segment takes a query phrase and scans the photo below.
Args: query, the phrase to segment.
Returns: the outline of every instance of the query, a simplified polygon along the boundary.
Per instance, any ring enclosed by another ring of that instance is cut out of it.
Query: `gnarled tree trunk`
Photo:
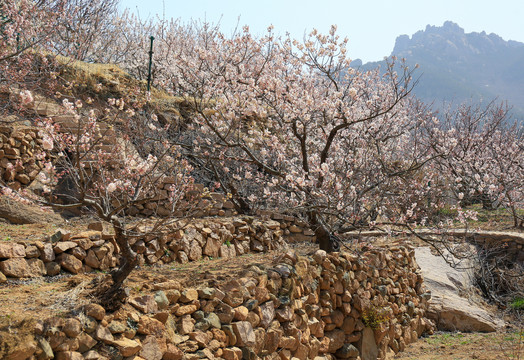
[[[319,221],[317,213],[315,211],[311,211],[307,213],[308,218],[308,222],[311,228],[315,233],[316,238],[320,249],[325,251],[329,253],[339,251],[340,247],[336,241],[334,237],[326,226],[320,221]]]
[[[128,295],[128,293],[123,286],[125,280],[134,269],[138,263],[137,254],[130,246],[128,237],[122,228],[120,222],[112,223],[115,231],[115,239],[120,249],[121,261],[119,268],[112,271],[110,278],[106,278],[99,288],[94,291],[94,295],[97,297],[99,302],[106,310],[113,311],[117,310],[124,302]]]

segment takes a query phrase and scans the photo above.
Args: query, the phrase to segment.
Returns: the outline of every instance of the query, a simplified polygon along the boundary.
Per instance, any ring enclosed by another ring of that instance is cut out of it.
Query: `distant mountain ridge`
[[[406,59],[407,63],[412,66],[419,63],[420,69],[414,74],[420,76],[419,82],[414,91],[416,96],[425,102],[433,103],[437,109],[445,102],[456,104],[466,101],[489,101],[496,98],[500,101],[505,100],[512,106],[514,115],[520,118],[524,118],[524,43],[510,40],[506,41],[496,34],[483,32],[466,33],[460,26],[450,21],[446,21],[441,27],[428,25],[425,30],[418,31],[410,37],[406,35],[398,36],[391,55]],[[368,69],[383,64],[383,62],[372,62],[364,64],[361,68]]]

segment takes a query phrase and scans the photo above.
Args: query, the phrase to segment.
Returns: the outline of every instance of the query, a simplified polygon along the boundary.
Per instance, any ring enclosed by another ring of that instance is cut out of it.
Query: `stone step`
[[[117,159],[111,158],[108,161],[108,165],[113,166],[117,166],[122,165],[122,162]],[[81,161],[85,164],[86,168],[85,166],[86,172],[88,169],[90,164],[94,164],[98,163],[98,160],[83,160],[85,161]]]
[[[28,108],[35,111],[39,116],[47,117],[54,116],[61,113],[63,110],[61,106],[55,103],[39,101],[35,101],[35,102],[31,104]]]
[[[105,154],[107,155],[111,155],[114,153],[115,149],[113,145],[110,145],[102,143],[103,144],[98,144],[94,146],[94,150],[97,151],[101,151]]]
[[[79,126],[79,122],[73,115],[69,115],[59,115],[52,117],[53,121],[61,126],[63,130],[77,130],[82,128],[82,118]],[[115,132],[108,123],[98,122],[99,130],[106,135],[114,136]]]

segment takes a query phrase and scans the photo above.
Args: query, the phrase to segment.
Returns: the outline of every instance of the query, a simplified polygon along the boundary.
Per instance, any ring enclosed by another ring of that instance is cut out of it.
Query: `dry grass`
[[[520,360],[524,359],[524,352],[522,332],[516,329],[509,329],[506,331],[495,333],[483,333],[439,332],[429,337],[420,340],[407,346],[404,352],[397,354],[394,359],[405,360],[469,360],[473,359],[484,360]]]

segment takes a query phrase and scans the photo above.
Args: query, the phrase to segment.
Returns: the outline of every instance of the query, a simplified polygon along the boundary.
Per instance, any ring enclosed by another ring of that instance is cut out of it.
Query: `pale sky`
[[[170,0],[121,0],[121,7],[140,12],[141,19],[158,15],[167,18],[179,18],[183,21],[204,20],[214,23],[220,22],[222,30],[227,34],[231,33],[236,26],[240,17],[240,25],[248,25],[253,33],[262,34],[269,25],[273,25],[277,34],[285,35],[288,31],[293,37],[301,39],[305,33],[314,28],[327,34],[332,23],[338,25],[338,34],[349,39],[349,56],[353,59],[361,58],[364,62],[381,60],[390,54],[393,49],[396,37],[403,34],[411,35],[419,30],[424,30],[427,25],[442,26],[446,19],[455,22],[467,32],[480,32],[495,33],[505,40],[513,40],[524,42],[524,0],[382,0],[315,0],[290,1],[282,0]]]

